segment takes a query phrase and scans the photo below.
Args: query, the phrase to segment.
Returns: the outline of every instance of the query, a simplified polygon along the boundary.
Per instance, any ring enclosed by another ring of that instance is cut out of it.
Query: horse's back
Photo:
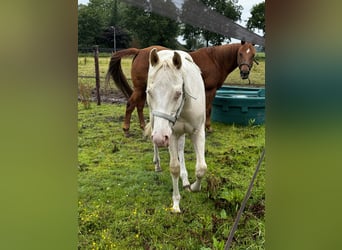
[[[137,54],[133,60],[132,67],[132,71],[133,69],[136,70],[145,69],[147,74],[147,72],[149,63],[148,60],[150,51],[154,48],[156,48],[158,52],[159,51],[164,50],[168,50],[168,48],[162,46],[156,45],[155,46],[151,46],[146,48],[140,49],[139,53]]]
[[[159,51],[162,50],[168,50],[168,48],[161,46],[157,45],[153,45],[142,49],[141,48],[138,54],[137,54],[133,60],[131,70],[131,75],[135,88],[146,88],[147,81],[147,77],[149,65],[149,54],[152,49],[155,48]]]
[[[191,52],[190,53],[190,54],[194,61],[198,66],[201,70],[202,75],[206,89],[209,89],[216,88],[217,84],[221,77],[220,76],[219,66],[212,54],[212,52],[213,48],[209,47],[211,48],[202,48],[198,50]]]
[[[221,87],[227,76],[231,71],[235,69],[234,63],[236,55],[234,52],[239,45],[233,44],[224,45],[202,48],[192,52],[190,54],[194,61],[200,68],[202,72],[202,76],[204,80],[206,90],[211,90],[216,89]]]

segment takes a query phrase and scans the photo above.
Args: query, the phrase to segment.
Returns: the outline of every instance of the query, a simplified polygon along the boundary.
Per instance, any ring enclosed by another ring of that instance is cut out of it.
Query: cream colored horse
[[[159,161],[158,147],[164,146],[169,148],[170,158],[170,169],[173,185],[173,203],[172,212],[180,213],[179,203],[181,199],[178,186],[179,176],[182,180],[183,186],[189,190],[194,191],[200,191],[201,185],[201,180],[205,173],[207,168],[205,160],[205,121],[206,115],[205,111],[206,105],[204,83],[202,79],[200,70],[193,61],[190,55],[182,51],[165,50],[157,52],[157,49],[152,49],[149,56],[149,67],[146,93],[150,112],[150,125],[146,127],[147,133],[151,135],[155,150],[154,161]],[[190,185],[184,159],[184,154],[185,134],[189,134],[193,143],[196,156],[196,181]],[[156,163],[156,171],[160,170],[160,165]]]

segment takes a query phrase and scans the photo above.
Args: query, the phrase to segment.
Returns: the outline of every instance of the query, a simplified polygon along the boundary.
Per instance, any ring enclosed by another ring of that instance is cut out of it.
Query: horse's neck
[[[218,46],[213,52],[219,66],[224,70],[227,75],[233,71],[238,65],[237,61],[237,57],[238,49],[240,48],[240,44],[230,44],[228,45]]]
[[[203,84],[200,70],[194,62],[189,69],[183,73],[184,87],[185,92],[188,98],[188,99],[192,100],[193,99],[197,99],[198,97],[201,93],[201,88],[203,88]],[[187,63],[190,64],[190,62]]]
[[[194,107],[193,103],[195,102],[197,103],[203,101],[205,104],[205,100],[204,83],[201,75],[201,71],[199,67],[193,62],[185,61],[184,64],[183,78],[184,88],[184,92],[186,99],[184,106],[186,107],[189,105],[190,107]],[[197,105],[196,103],[195,106]]]

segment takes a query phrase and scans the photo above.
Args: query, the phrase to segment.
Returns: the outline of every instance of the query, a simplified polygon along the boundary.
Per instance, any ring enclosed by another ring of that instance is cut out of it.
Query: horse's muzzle
[[[167,135],[163,135],[155,134],[152,138],[153,143],[154,143],[159,147],[168,147],[169,145],[169,136]]]
[[[245,70],[241,70],[240,73],[241,78],[244,79],[248,79],[249,75],[249,71]]]

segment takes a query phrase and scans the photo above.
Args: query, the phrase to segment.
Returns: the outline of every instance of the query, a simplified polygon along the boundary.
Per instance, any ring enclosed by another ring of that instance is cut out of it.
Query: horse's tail
[[[132,55],[136,56],[139,52],[140,50],[136,48],[128,48],[130,49],[121,50],[113,54],[110,61],[108,70],[106,76],[105,84],[108,85],[110,80],[111,75],[113,79],[116,86],[121,90],[124,95],[128,98],[131,96],[133,91],[126,78],[124,74],[123,73],[121,66],[121,58],[124,57]]]

